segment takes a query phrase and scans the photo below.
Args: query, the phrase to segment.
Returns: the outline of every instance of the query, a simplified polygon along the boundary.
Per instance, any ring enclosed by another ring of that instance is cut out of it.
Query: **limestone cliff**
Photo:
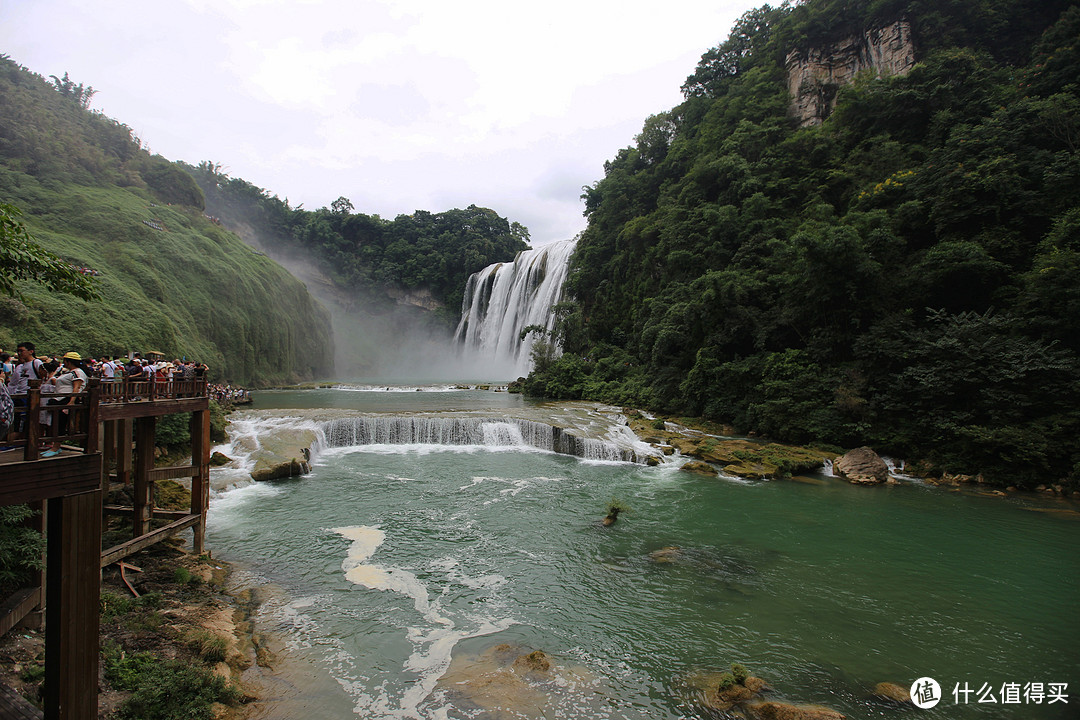
[[[791,112],[804,127],[820,124],[831,112],[835,105],[837,91],[840,86],[851,83],[858,74],[869,70],[880,76],[906,75],[915,63],[915,54],[910,25],[906,20],[900,20],[890,25],[866,31],[862,35],[849,37],[838,42],[804,51],[795,50],[788,54],[786,61],[789,93],[792,99]]]

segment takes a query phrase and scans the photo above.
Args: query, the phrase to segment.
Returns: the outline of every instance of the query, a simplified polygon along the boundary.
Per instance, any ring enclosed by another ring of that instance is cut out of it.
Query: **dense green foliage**
[[[92,355],[158,350],[171,357],[195,357],[209,364],[213,378],[248,384],[268,384],[324,376],[332,371],[332,355],[309,349],[332,347],[327,314],[283,268],[252,250],[203,215],[204,196],[190,175],[177,165],[148,153],[127,127],[87,108],[90,90],[74,84],[66,94],[67,77],[51,82],[0,56],[0,199],[21,208],[20,226],[49,254],[46,268],[75,283],[57,284],[31,267],[28,273],[7,275],[7,250],[0,254],[1,289],[11,281],[18,298],[0,298],[0,348],[28,339],[42,350],[61,354],[69,350]],[[63,292],[91,287],[78,268],[99,273],[93,280],[96,299],[81,291],[79,298]]]
[[[126,652],[117,642],[107,642],[102,649],[103,675],[114,689],[132,693],[121,706],[118,717],[128,720],[211,720],[215,715],[212,705],[216,703],[237,704],[241,694],[208,668],[175,659],[162,659],[148,652]]]
[[[63,261],[60,257],[43,249],[32,240],[24,225],[19,219],[21,212],[13,205],[0,202],[0,295],[14,296],[18,295],[16,283],[20,281],[30,281],[40,284],[53,291],[73,294],[86,300],[94,299],[96,295],[92,276],[83,275]]]
[[[204,162],[197,167],[186,166],[204,193],[208,212],[230,223],[242,222],[254,226],[268,249],[280,252],[304,252],[342,289],[367,295],[381,293],[386,287],[426,291],[446,309],[445,318],[456,322],[468,276],[491,263],[511,261],[518,252],[527,248],[528,232],[520,223],[512,222],[489,209],[475,206],[436,213],[421,210],[389,220],[353,211],[353,203],[341,196],[328,207],[312,211],[297,208],[242,179],[227,177],[216,163]]]
[[[43,535],[27,526],[25,521],[37,514],[27,505],[0,506],[0,597],[7,597],[16,590],[30,584],[32,571],[43,569],[42,556],[44,545]]]
[[[1080,336],[1077,332],[1080,303],[1080,8],[1073,2],[970,1],[812,0],[796,5],[747,12],[726,42],[707,53],[684,87],[685,103],[648,119],[636,143],[605,164],[605,177],[583,192],[589,223],[574,255],[567,289],[575,304],[563,308],[558,334],[566,354],[527,380],[527,391],[557,397],[587,397],[703,416],[788,441],[872,444],[884,451],[931,459],[946,471],[981,472],[997,482],[1024,484],[1076,473],[1080,459]],[[862,77],[839,91],[837,107],[821,126],[802,128],[789,115],[784,60],[790,50],[817,47],[900,17],[911,21],[919,61],[906,77]]]

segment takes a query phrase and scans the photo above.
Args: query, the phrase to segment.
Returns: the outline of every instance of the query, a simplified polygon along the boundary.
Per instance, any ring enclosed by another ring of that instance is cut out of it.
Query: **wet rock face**
[[[888,465],[870,448],[865,446],[852,450],[835,460],[833,468],[835,474],[848,480],[852,483],[870,485],[885,483],[889,478]]]

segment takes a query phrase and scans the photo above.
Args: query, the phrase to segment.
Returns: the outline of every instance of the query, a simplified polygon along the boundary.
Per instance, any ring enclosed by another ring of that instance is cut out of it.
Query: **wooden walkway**
[[[45,620],[45,689],[43,714],[7,687],[0,686],[0,719],[92,720],[97,717],[100,569],[187,528],[192,528],[194,552],[202,553],[209,494],[209,400],[205,381],[100,383],[95,378],[84,395],[52,394],[50,400],[70,398],[68,405],[44,404],[35,380],[17,413],[27,418],[26,438],[5,443],[15,449],[0,453],[0,506],[27,503],[39,510],[35,528],[46,535],[46,567],[35,586],[0,602],[0,634],[42,612]],[[153,468],[155,432],[159,416],[191,412],[192,463],[175,468]],[[184,511],[163,511],[154,507],[154,485],[158,480],[191,477],[191,507]],[[131,516],[133,539],[111,548],[101,548],[105,513]],[[112,481],[134,486],[134,503],[129,508],[105,505]],[[56,455],[42,457],[44,447],[60,447]],[[165,521],[165,526],[152,528],[152,520]]]
[[[0,720],[43,720],[44,716],[43,712],[6,685],[0,684]]]

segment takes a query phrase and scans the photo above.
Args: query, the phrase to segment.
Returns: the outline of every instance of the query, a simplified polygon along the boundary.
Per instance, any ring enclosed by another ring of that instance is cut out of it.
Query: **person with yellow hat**
[[[57,374],[53,381],[56,394],[68,394],[84,392],[88,379],[80,354],[74,351],[66,353],[63,357],[63,371]],[[58,436],[66,435],[70,427],[74,427],[70,415],[69,409],[55,411],[59,419]],[[73,399],[69,396],[49,399],[49,405],[70,405]],[[60,448],[60,443],[58,439],[53,442],[51,451],[43,452],[41,457],[50,457],[59,454]]]

